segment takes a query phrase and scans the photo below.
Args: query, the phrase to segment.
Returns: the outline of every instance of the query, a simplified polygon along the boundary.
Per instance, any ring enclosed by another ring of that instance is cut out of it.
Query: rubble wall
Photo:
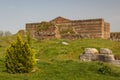
[[[54,24],[54,29],[52,25],[51,29],[50,27],[49,30],[40,32],[40,33],[42,36],[43,37],[46,39],[49,38],[47,39],[52,38],[61,38],[72,39],[87,38],[102,38],[106,39],[110,38],[110,24],[104,21],[104,19],[96,19],[80,20],[71,20],[60,17],[58,17],[51,21],[50,22]],[[41,36],[37,34],[37,28],[40,23],[29,23],[27,24],[26,25],[26,31],[29,31],[32,37],[36,38],[40,38]]]

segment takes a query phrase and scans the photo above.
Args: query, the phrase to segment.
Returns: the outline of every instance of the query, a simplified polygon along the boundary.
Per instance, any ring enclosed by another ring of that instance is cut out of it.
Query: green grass
[[[38,67],[36,72],[32,73],[18,74],[10,74],[5,72],[5,70],[4,66],[0,66],[2,67],[2,70],[0,70],[0,76],[2,80],[120,80],[120,69],[116,67],[114,67],[110,65],[109,65],[112,70],[112,73],[114,70],[114,73],[111,74],[106,72],[106,74],[102,74],[98,72],[99,68],[100,68],[104,65],[107,65],[108,67],[108,64],[105,64],[101,65],[100,63],[96,62],[92,63],[94,62],[88,62],[90,63],[86,62],[87,63],[73,61],[71,60],[61,61],[51,60],[51,63],[44,62],[42,61],[38,62],[37,67]]]
[[[120,43],[118,42],[114,42],[109,40],[99,39],[82,39],[80,40],[72,40],[74,41],[70,40],[45,40],[38,42],[33,43],[34,46],[36,46],[37,54],[37,58],[48,60],[53,59],[57,59],[55,58],[62,60],[78,60],[79,55],[82,53],[83,53],[84,49],[87,48],[95,48],[99,50],[101,48],[108,48],[112,50],[114,52],[112,53],[116,55],[120,54],[120,49],[119,51],[120,45]],[[63,41],[69,43],[69,45],[63,45],[62,43]]]
[[[9,47],[10,41],[11,41],[15,39],[15,36],[11,36],[13,37],[1,38],[0,39],[0,80],[120,80],[120,68],[116,66],[111,65],[106,63],[96,62],[81,62],[79,59],[79,55],[83,52],[84,48],[90,47],[99,49],[102,48],[110,48],[113,52],[113,54],[118,55],[120,55],[120,42],[114,42],[109,40],[99,39],[90,39],[72,40],[66,40],[62,39],[58,40],[57,39],[49,40],[43,40],[41,41],[33,40],[32,47],[36,49],[36,58],[41,60],[37,62],[36,70],[37,71],[32,73],[16,74],[10,74],[6,72],[6,69],[4,64],[4,60],[5,50],[8,45]],[[63,45],[62,43],[63,41],[69,43],[69,45]],[[101,73],[99,70],[101,70],[102,69]],[[107,69],[106,67],[107,65]]]

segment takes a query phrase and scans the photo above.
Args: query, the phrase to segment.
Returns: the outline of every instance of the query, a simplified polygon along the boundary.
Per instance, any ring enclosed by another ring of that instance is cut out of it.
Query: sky
[[[19,31],[21,29],[25,29],[25,24],[27,23],[31,23],[45,21],[49,21],[59,16],[73,20],[91,19],[99,18],[103,18],[105,21],[110,23],[111,28],[111,32],[120,32],[120,0],[0,0],[0,31],[10,31],[11,33],[15,33]]]

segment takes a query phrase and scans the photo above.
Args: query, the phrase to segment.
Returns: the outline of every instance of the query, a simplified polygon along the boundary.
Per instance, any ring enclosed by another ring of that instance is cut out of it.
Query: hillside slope
[[[79,55],[83,52],[84,48],[92,47],[93,48],[97,48],[98,50],[101,48],[108,48],[112,50],[113,52],[113,54],[118,55],[120,54],[120,43],[118,42],[114,42],[109,40],[99,39],[90,39],[72,40],[62,40],[64,39],[58,40],[55,39],[51,40],[44,40],[40,41],[34,40],[32,42],[32,46],[35,50],[36,48],[36,58],[40,60],[37,63],[36,72],[31,73],[19,74],[11,74],[7,73],[5,68],[4,61],[5,50],[8,45],[9,47],[10,41],[11,41],[15,39],[15,37],[3,37],[5,38],[0,38],[0,74],[1,80],[109,80],[120,80],[120,68],[106,63],[98,62],[81,62],[79,59]],[[65,42],[69,44],[67,45],[63,44],[63,42]]]

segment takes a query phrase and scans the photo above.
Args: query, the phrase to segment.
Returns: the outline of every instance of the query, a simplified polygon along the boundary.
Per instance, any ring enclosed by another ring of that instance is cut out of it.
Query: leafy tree
[[[31,48],[28,43],[28,42],[23,41],[23,40],[19,34],[17,37],[17,40],[11,43],[11,45],[7,48],[6,53],[5,59],[5,63],[7,70],[7,72],[12,73],[27,73],[32,71],[33,70],[36,63],[35,56],[35,51],[32,49]]]

